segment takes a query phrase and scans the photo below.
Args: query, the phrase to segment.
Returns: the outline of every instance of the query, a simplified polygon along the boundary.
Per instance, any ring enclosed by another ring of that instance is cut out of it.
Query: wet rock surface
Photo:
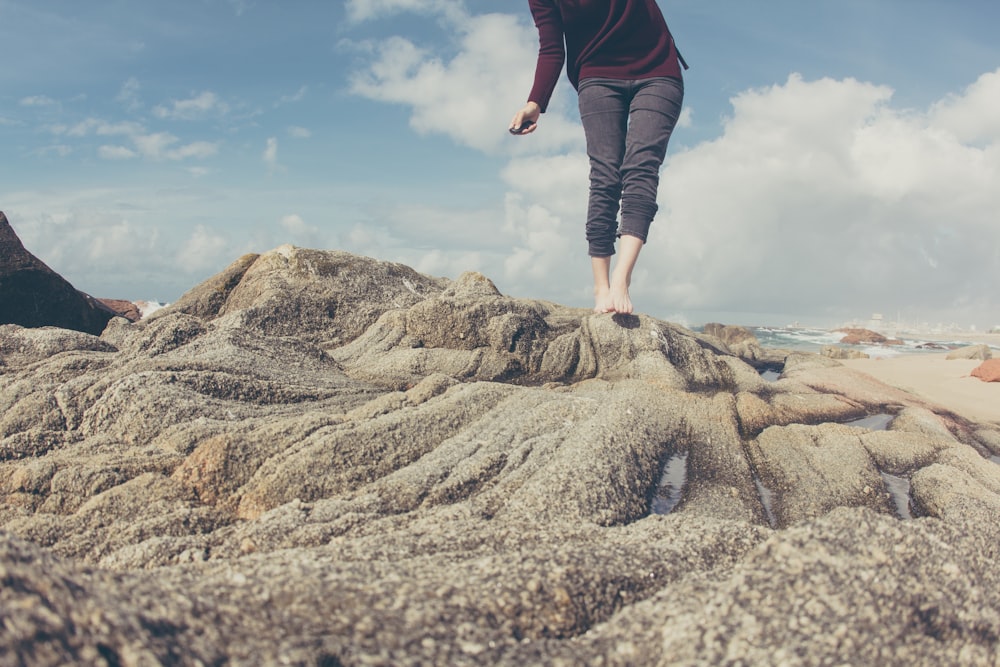
[[[57,329],[0,328],[0,665],[47,664],[417,665],[422,664],[996,664],[1000,631],[1000,465],[1000,432],[995,425],[971,423],[818,355],[789,354],[777,381],[767,382],[720,339],[645,316],[615,317],[504,295],[485,276],[469,273],[452,282],[421,275],[407,267],[341,253],[287,247],[244,257],[173,304],[136,323],[114,318],[99,337]],[[682,498],[667,516],[649,511],[665,464],[675,456],[687,462]],[[908,479],[915,519],[901,521],[882,476]],[[896,417],[886,431],[847,426],[841,422],[887,411]]]

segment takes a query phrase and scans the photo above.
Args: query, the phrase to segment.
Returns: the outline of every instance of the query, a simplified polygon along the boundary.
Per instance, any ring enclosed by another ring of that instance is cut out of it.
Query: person
[[[632,273],[657,209],[656,197],[660,171],[670,137],[680,115],[684,91],[681,66],[686,67],[656,0],[527,0],[540,38],[533,85],[526,104],[511,118],[510,133],[525,136],[535,132],[565,65],[568,79],[578,92],[579,109],[590,163],[590,181],[586,233],[594,280],[595,313],[633,313],[629,292]],[[619,257],[612,274],[611,261],[619,238]],[[621,225],[616,222],[620,209]]]

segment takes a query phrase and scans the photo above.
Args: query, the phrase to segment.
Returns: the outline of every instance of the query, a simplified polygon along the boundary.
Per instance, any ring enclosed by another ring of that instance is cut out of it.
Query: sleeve
[[[562,18],[559,10],[553,0],[529,0],[529,4],[539,36],[539,49],[533,85],[528,100],[536,102],[540,107],[542,112],[546,111],[549,102],[562,71],[566,56]]]

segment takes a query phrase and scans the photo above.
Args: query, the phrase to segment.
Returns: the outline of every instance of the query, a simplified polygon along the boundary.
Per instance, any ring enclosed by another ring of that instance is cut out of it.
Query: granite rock
[[[722,340],[644,315],[619,317],[504,295],[482,274],[468,273],[453,281],[422,275],[407,267],[345,253],[287,247],[243,257],[171,305],[137,322],[115,317],[99,337],[55,328],[0,328],[0,664],[221,664],[382,665],[577,664],[996,664],[1000,631],[997,557],[1000,469],[988,456],[1000,446],[996,425],[972,423],[819,355],[787,354],[778,381],[766,382]],[[683,472],[676,505],[667,515],[651,511],[668,465]],[[907,478],[917,519],[900,520],[884,476]],[[842,423],[879,412],[896,416],[886,431]]]

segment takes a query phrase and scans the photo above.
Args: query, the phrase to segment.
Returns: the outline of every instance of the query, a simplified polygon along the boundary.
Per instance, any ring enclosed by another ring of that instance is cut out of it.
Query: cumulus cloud
[[[271,172],[281,167],[277,162],[278,140],[274,137],[267,138],[265,149],[261,157]]]
[[[309,87],[303,85],[294,94],[281,96],[275,106],[280,106],[285,104],[289,104],[302,101],[305,97]]]
[[[659,197],[660,211],[632,282],[640,309],[655,314],[726,312],[812,314],[834,320],[892,311],[917,319],[924,313],[952,313],[961,320],[994,319],[998,304],[994,287],[1000,279],[1000,230],[994,222],[1000,199],[1000,79],[999,69],[924,110],[896,108],[891,87],[849,78],[808,80],[794,73],[784,83],[737,93],[717,139],[683,147],[683,128],[691,126],[692,110],[686,106],[663,172]],[[369,63],[352,77],[352,92],[370,99],[409,106],[412,126],[418,133],[441,133],[470,148],[511,157],[500,175],[508,187],[502,230],[490,236],[511,244],[506,253],[479,255],[488,273],[502,276],[509,291],[548,298],[589,297],[589,270],[583,233],[587,193],[587,164],[579,123],[570,104],[555,104],[535,135],[506,145],[500,132],[528,89],[537,45],[534,29],[511,16],[446,13],[433,1],[350,2],[351,17],[368,20],[394,11],[436,11],[453,24],[456,42],[448,47],[422,45],[398,36],[370,46]],[[422,255],[431,266],[446,266],[446,259],[474,251],[476,242],[463,240]],[[363,246],[368,230],[350,239]]]
[[[47,96],[40,95],[36,96],[30,96],[22,98],[19,102],[20,106],[33,107],[48,106],[55,105],[57,101]]]
[[[529,145],[509,136],[506,131],[510,118],[524,102],[530,89],[538,39],[533,28],[515,15],[491,14],[472,16],[460,14],[451,27],[457,38],[448,50],[451,57],[441,57],[436,51],[401,37],[394,37],[367,46],[376,55],[366,68],[351,77],[351,92],[373,100],[406,105],[412,109],[411,126],[421,134],[436,133],[448,136],[460,144],[488,152],[523,148]],[[543,119],[546,131],[531,137],[533,148],[551,148],[580,143],[580,136],[559,110],[558,102]]]
[[[168,132],[148,132],[145,127],[138,123],[130,121],[109,122],[96,118],[88,118],[71,126],[57,125],[49,128],[54,135],[81,138],[92,136],[124,136],[132,143],[132,147],[120,145],[103,145],[97,148],[98,157],[115,160],[143,157],[155,161],[166,160],[177,161],[189,159],[205,159],[218,154],[219,145],[215,142],[199,141],[184,143],[176,136]]]
[[[108,208],[105,203],[114,196],[110,190],[79,191],[67,197],[67,192],[48,193],[44,199],[28,198],[41,203],[44,208],[39,208],[14,193],[8,215],[26,248],[80,289],[99,296],[114,297],[120,294],[119,290],[137,275],[146,276],[158,266],[159,261],[155,252],[160,241],[158,233],[143,226],[125,212]]]
[[[221,270],[232,258],[232,252],[229,242],[225,237],[202,225],[197,225],[192,232],[174,259],[181,268],[191,273],[215,271]]]
[[[135,111],[141,108],[142,104],[139,95],[140,85],[138,80],[133,76],[124,82],[115,100],[124,105],[127,110],[131,111]]]
[[[960,141],[968,143],[997,143],[1000,139],[1000,68],[981,76],[961,94],[949,96],[935,105],[931,111],[931,116],[936,127],[950,132]]]
[[[990,222],[1000,204],[1000,195],[990,186],[1000,175],[997,152],[964,144],[935,124],[934,115],[892,108],[890,89],[852,80],[804,81],[794,74],[785,84],[743,93],[733,100],[734,113],[720,138],[674,157],[664,174],[661,200],[663,240],[652,253],[662,260],[651,263],[662,301],[692,308],[746,309],[755,312],[793,312],[828,307],[842,311],[943,310],[953,305],[958,294],[966,294],[983,304],[991,302],[988,285],[1000,277],[995,249],[998,233]],[[985,235],[994,239],[985,247],[981,242]]]
[[[346,6],[348,17],[351,21],[363,21],[400,12],[414,12],[438,14],[454,17],[459,17],[465,14],[464,3],[460,0],[347,0]]]
[[[162,119],[185,120],[191,120],[203,117],[212,113],[225,114],[229,108],[214,92],[205,91],[190,98],[181,100],[172,100],[169,104],[155,106],[152,111],[155,116]]]
[[[98,148],[98,156],[103,159],[113,160],[128,159],[136,157],[138,155],[134,151],[126,147],[122,146],[103,145]]]
[[[215,155],[218,151],[218,144],[214,143],[201,141],[178,145],[180,139],[169,132],[157,132],[159,133],[139,134],[131,137],[138,153],[143,157],[154,160],[183,160],[189,158],[196,158],[203,159]]]

